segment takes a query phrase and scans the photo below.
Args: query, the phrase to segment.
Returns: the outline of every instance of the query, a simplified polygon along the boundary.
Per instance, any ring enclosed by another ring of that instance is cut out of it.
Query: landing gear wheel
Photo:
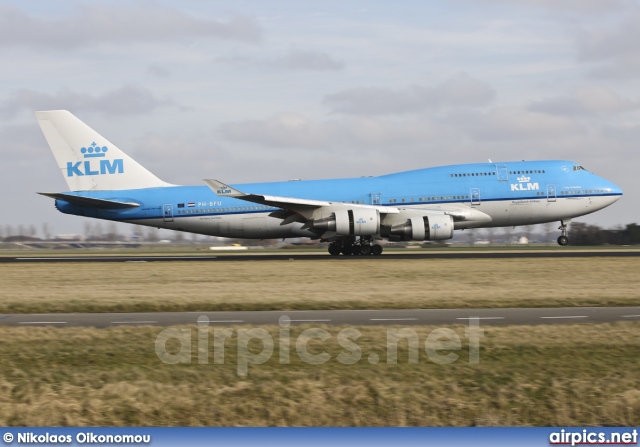
[[[361,245],[360,248],[360,255],[367,256],[371,254],[371,249],[372,249],[370,245]]]
[[[342,248],[340,245],[334,243],[330,243],[328,249],[329,254],[333,256],[337,256],[341,254]]]
[[[344,256],[349,256],[353,254],[353,246],[349,245],[344,245],[341,250]]]
[[[378,244],[373,244],[375,245],[371,246],[371,251],[374,256],[378,256],[382,254],[383,250],[383,248],[382,246]]]
[[[562,236],[558,237],[557,241],[559,245],[564,246],[568,245],[569,240],[567,236],[568,232],[567,230],[567,226],[570,221],[570,219],[564,219],[566,220],[561,220],[561,224],[559,228],[561,231],[561,235]]]

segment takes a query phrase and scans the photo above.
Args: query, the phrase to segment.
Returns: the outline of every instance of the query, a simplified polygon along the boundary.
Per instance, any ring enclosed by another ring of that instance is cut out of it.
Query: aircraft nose
[[[612,183],[613,182],[608,182],[607,189],[609,193],[611,200],[612,198],[611,203],[613,203],[617,201],[622,197],[623,193],[622,189],[618,186]]]
[[[622,195],[622,188],[621,188],[617,185],[612,184],[614,183],[609,182],[609,191],[613,194],[620,196]]]
[[[612,192],[615,194],[617,194],[622,197],[623,193],[622,189],[618,186],[614,184],[612,184]]]

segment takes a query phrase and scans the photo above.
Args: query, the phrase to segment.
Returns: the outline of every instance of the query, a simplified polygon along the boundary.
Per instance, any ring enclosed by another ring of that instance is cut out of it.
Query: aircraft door
[[[555,185],[549,184],[551,185],[547,185],[547,201],[550,202],[556,202],[556,189]]]
[[[480,189],[478,188],[471,188],[471,204],[472,206],[476,205],[480,205],[481,201],[480,196]]]
[[[381,193],[372,193],[370,194],[371,200],[371,204],[374,205],[380,205],[382,202],[382,197]]]
[[[163,206],[163,218],[164,222],[172,222],[174,221],[173,214],[173,205],[171,204],[166,204],[164,205]]]
[[[500,181],[507,181],[508,179],[508,173],[507,168],[505,164],[496,164],[496,168],[497,178]]]

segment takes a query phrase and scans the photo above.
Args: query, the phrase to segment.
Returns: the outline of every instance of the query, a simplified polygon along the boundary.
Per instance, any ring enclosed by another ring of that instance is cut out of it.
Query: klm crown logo
[[[540,189],[538,182],[532,183],[531,181],[531,177],[524,175],[520,176],[522,177],[517,177],[517,181],[520,183],[511,183],[511,191],[532,191]]]
[[[361,217],[354,223],[359,224],[366,224],[366,220],[363,218]]]
[[[112,174],[120,174],[124,173],[124,159],[117,159],[109,160],[105,158],[109,149],[107,146],[100,146],[93,142],[89,145],[81,148],[80,152],[85,160],[76,162],[67,162],[67,177],[80,176],[90,176]],[[93,158],[101,158],[92,163]]]
[[[85,159],[88,158],[98,158],[105,157],[109,147],[104,146],[102,147],[98,146],[94,141],[89,147],[82,147],[80,151]]]

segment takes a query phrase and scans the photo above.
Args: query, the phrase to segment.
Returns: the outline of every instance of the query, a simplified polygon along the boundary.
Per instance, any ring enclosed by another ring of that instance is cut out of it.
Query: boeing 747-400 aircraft
[[[463,164],[413,170],[375,177],[243,184],[230,184],[211,179],[201,186],[178,186],[162,181],[68,111],[42,111],[35,114],[70,191],[57,193],[39,193],[54,199],[56,208],[62,213],[221,237],[259,239],[305,237],[327,242],[330,255],[380,255],[383,247],[375,241],[386,239],[393,241],[421,241],[452,239],[454,230],[534,224],[559,221],[561,234],[558,238],[559,245],[568,245],[567,224],[573,218],[595,212],[612,204],[622,196],[622,190],[613,183],[590,172],[576,162],[556,160]]]

